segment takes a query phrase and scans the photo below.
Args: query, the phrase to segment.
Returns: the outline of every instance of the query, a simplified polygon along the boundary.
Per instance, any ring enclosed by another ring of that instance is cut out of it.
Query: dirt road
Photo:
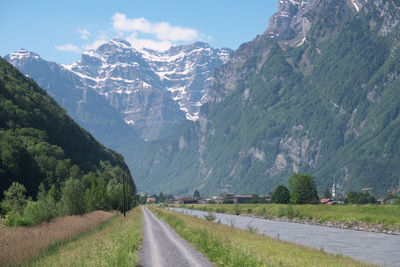
[[[175,231],[171,229],[171,227],[163,221],[159,219],[144,206],[142,207],[143,215],[143,246],[141,254],[141,265],[145,267],[150,266],[158,267],[167,266],[173,266],[177,267],[182,266],[214,266],[206,257],[183,239],[177,235]]]

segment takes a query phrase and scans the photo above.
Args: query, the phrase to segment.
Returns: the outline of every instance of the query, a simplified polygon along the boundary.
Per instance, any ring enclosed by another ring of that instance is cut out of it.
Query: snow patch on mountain
[[[28,51],[24,49],[19,49],[21,50],[17,50],[17,51],[10,54],[9,55],[9,60],[11,61],[16,60],[20,60],[26,58],[36,59],[40,59],[39,55],[35,53]]]
[[[211,84],[211,78],[214,70],[227,62],[232,51],[228,49],[212,49],[208,44],[199,42],[185,45],[176,45],[165,51],[157,51],[145,48],[138,50],[132,47],[130,43],[119,39],[114,39],[95,50],[90,50],[84,53],[81,60],[69,65],[61,65],[66,69],[77,75],[87,83],[87,85],[111,100],[113,94],[124,94],[128,95],[138,93],[153,88],[164,91],[179,105],[179,109],[185,113],[186,119],[191,120],[197,120],[199,111]],[[117,103],[126,106],[122,107],[122,113],[131,106],[128,98]],[[125,121],[132,119],[125,116]]]

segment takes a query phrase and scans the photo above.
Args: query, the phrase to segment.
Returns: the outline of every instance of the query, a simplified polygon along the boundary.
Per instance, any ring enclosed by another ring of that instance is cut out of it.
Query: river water
[[[378,264],[384,266],[400,266],[400,236],[377,233],[327,227],[304,224],[276,221],[228,214],[216,213],[212,213],[216,216],[216,220],[224,224],[246,230],[253,229],[257,229],[258,233],[282,240],[318,249],[323,249],[325,252],[345,255],[366,262]],[[177,208],[169,208],[172,210],[201,218],[208,214],[208,212]]]

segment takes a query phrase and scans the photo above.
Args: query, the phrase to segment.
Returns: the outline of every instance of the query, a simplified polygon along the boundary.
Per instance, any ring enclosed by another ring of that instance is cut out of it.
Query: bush
[[[10,227],[25,226],[31,226],[35,224],[31,218],[22,216],[18,213],[11,212],[6,215],[4,222],[5,225]]]
[[[66,181],[64,186],[62,189],[62,201],[63,209],[66,215],[77,215],[84,214],[86,210],[85,200],[84,195],[84,189],[83,185],[80,181],[76,179],[71,178]]]
[[[256,210],[256,216],[264,216],[266,213],[266,208],[264,205],[260,210],[260,208]]]
[[[203,217],[208,221],[213,221],[217,218],[216,217],[213,213],[209,212],[208,214]]]
[[[29,201],[27,204],[27,205],[24,210],[24,216],[31,219],[35,224],[42,222],[42,212],[44,212],[44,211],[40,209],[39,203],[34,201]]]
[[[236,215],[240,215],[241,214],[241,210],[239,204],[236,204],[233,209],[233,213]]]
[[[288,189],[283,185],[278,185],[275,189],[271,196],[271,201],[272,203],[287,204],[290,202],[290,193]]]
[[[291,205],[287,205],[286,207],[282,206],[279,206],[277,210],[277,216],[280,217],[286,216],[289,219],[293,219],[295,217],[299,217],[300,213],[296,209],[296,212]]]
[[[279,206],[276,213],[278,217],[282,217],[286,215],[286,210],[283,206]]]
[[[215,211],[218,213],[225,213],[226,211],[227,210],[223,207],[218,207],[218,209],[217,207]]]
[[[52,198],[50,194],[48,194],[48,195],[41,199],[35,202],[30,200],[24,210],[24,216],[29,218],[36,224],[47,221],[49,221],[56,217],[60,216],[61,207],[61,203],[56,201]]]
[[[223,202],[223,204],[232,204],[235,202],[231,199],[224,199]]]
[[[345,202],[351,204],[363,204],[376,203],[376,199],[370,194],[366,192],[357,192],[351,191],[347,193],[346,197]]]
[[[26,191],[25,187],[17,182],[13,182],[9,188],[5,191],[4,192],[4,199],[1,204],[3,210],[7,213],[11,212],[12,211],[16,213],[20,213],[21,214],[23,210],[27,203]]]

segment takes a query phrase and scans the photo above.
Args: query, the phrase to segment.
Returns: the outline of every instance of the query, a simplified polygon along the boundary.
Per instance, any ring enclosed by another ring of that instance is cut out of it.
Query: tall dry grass
[[[55,218],[52,221],[31,227],[20,227],[12,228],[0,226],[0,266],[4,266],[22,262],[30,258],[39,254],[40,250],[47,247],[56,241],[68,239],[79,234],[79,233],[93,229],[101,223],[116,215],[110,212],[100,211],[95,211],[91,213],[83,215],[68,216]]]
[[[142,242],[142,218],[141,207],[137,207],[127,213],[126,218],[119,214],[98,230],[94,231],[90,234],[81,236],[77,239],[62,245],[55,251],[29,262],[28,266],[35,267],[49,267],[58,266],[69,267],[84,266],[88,267],[91,266],[95,267],[102,266],[114,266],[123,267],[138,266],[139,254]]]

